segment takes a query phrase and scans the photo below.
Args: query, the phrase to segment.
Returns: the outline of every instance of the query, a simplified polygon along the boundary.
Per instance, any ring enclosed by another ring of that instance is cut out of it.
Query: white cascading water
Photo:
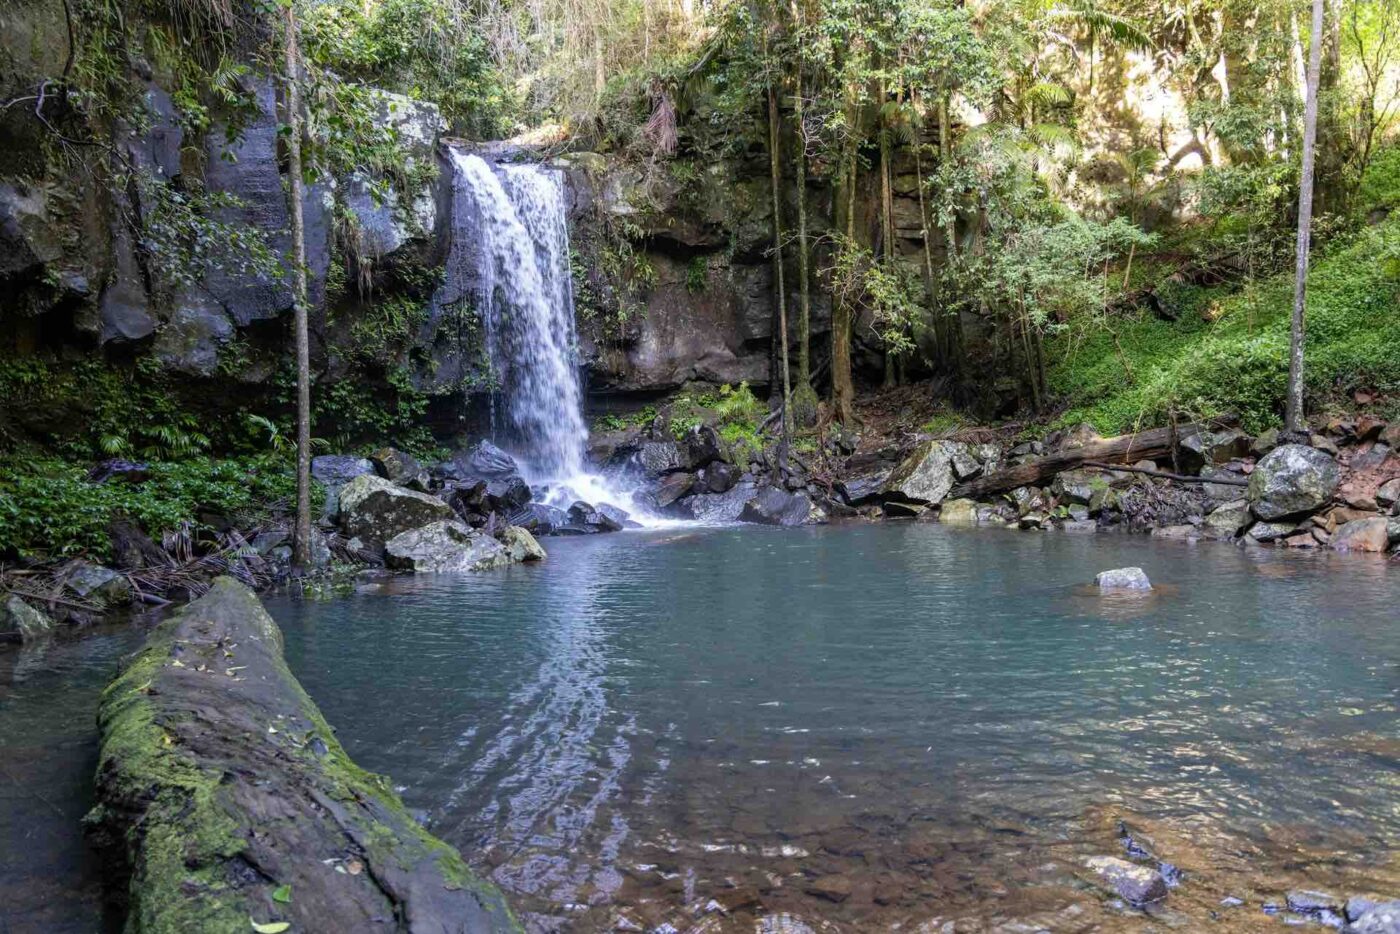
[[[485,329],[496,392],[492,404],[492,428],[502,446],[514,452],[531,487],[549,487],[548,503],[567,507],[574,499],[634,508],[629,495],[612,487],[603,477],[588,471],[585,458],[588,432],[582,413],[583,393],[578,373],[573,299],[562,172],[529,165],[491,165],[477,155],[453,150],[455,211],[457,216],[449,265],[449,286],[464,283],[463,264],[475,264],[478,306]]]

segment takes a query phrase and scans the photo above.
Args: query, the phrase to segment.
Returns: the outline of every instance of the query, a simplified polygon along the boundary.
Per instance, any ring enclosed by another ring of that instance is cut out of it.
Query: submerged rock
[[[338,498],[338,515],[340,527],[348,538],[358,537],[370,544],[382,544],[403,533],[438,521],[454,518],[453,509],[437,497],[404,488],[378,476],[366,474],[357,477],[341,489]]]
[[[1330,501],[1340,481],[1340,470],[1335,460],[1324,452],[1300,444],[1286,444],[1275,449],[1259,461],[1249,479],[1248,500],[1255,515],[1267,522],[1316,511]]]
[[[451,572],[485,570],[513,563],[512,552],[491,536],[474,530],[457,520],[444,520],[401,533],[385,543],[385,562],[389,568],[419,572]],[[528,548],[514,553],[526,554]]]
[[[1168,896],[1168,887],[1164,878],[1157,870],[1145,866],[1141,866],[1117,857],[1098,856],[1085,859],[1085,865],[1109,888],[1126,901],[1138,907],[1163,900]]]
[[[98,716],[101,742],[97,780],[97,806],[87,818],[98,840],[118,850],[131,875],[126,893],[127,927],[134,931],[249,931],[259,924],[290,931],[360,931],[377,929],[388,918],[393,929],[422,934],[464,930],[488,932],[520,930],[498,890],[473,875],[456,850],[428,834],[410,815],[385,779],[355,766],[283,660],[281,632],[248,588],[224,576],[206,594],[156,629],[141,652],[103,694]]]
[[[1101,591],[1127,590],[1138,591],[1152,590],[1152,586],[1145,572],[1139,567],[1127,567],[1100,572],[1095,579],[1095,583]]]
[[[30,641],[48,634],[52,629],[53,621],[41,611],[33,607],[16,595],[10,595],[0,603],[0,641]]]

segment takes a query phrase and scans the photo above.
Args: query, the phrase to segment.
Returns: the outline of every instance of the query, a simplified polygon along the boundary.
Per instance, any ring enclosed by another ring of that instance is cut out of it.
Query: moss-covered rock
[[[255,925],[288,924],[287,931],[507,931],[519,929],[498,891],[472,875],[456,850],[431,836],[411,818],[385,778],[358,769],[284,663],[281,633],[250,590],[230,578],[220,578],[207,594],[152,632],[146,647],[105,691],[98,714],[102,741],[97,779],[98,803],[88,820],[128,867],[128,932],[248,932]]]

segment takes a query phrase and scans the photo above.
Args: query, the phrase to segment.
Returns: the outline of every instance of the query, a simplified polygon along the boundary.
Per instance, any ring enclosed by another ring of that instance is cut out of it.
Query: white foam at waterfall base
[[[470,212],[470,225],[459,217],[454,234],[475,236],[474,245],[454,243],[449,262],[449,282],[463,283],[465,276],[453,265],[475,263],[478,308],[484,325],[493,380],[498,388],[492,407],[492,431],[497,444],[514,454],[531,489],[543,489],[545,503],[565,509],[576,500],[620,506],[645,526],[668,524],[635,502],[632,491],[588,468],[586,456],[588,433],[583,414],[562,172],[532,165],[491,165],[477,155],[453,150],[455,212]]]

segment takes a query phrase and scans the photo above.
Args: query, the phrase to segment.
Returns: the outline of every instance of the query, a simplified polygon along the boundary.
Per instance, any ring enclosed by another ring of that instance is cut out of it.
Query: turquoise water
[[[1120,819],[1189,873],[1167,903],[1189,923],[1232,894],[1248,903],[1219,923],[1254,930],[1258,902],[1292,884],[1400,890],[1394,863],[1400,848],[1400,567],[1361,556],[1319,556],[1108,535],[1031,534],[909,523],[793,530],[715,529],[547,540],[548,561],[485,574],[400,580],[331,602],[272,600],[292,667],[361,765],[393,775],[408,803],[506,890],[534,929],[603,930],[625,923],[748,930],[765,915],[848,931],[958,919],[1070,929],[1120,917],[1084,883],[1083,856],[1121,852]],[[1101,598],[1085,585],[1099,569],[1140,564],[1160,587],[1151,597]]]
[[[73,638],[55,638],[24,646],[0,645],[0,934],[27,932],[86,934],[104,929],[101,861],[84,839],[80,821],[93,804],[93,775],[97,760],[96,709],[101,691],[116,673],[121,657],[139,646],[144,628],[124,625],[85,632]],[[106,919],[108,929],[116,919]]]

